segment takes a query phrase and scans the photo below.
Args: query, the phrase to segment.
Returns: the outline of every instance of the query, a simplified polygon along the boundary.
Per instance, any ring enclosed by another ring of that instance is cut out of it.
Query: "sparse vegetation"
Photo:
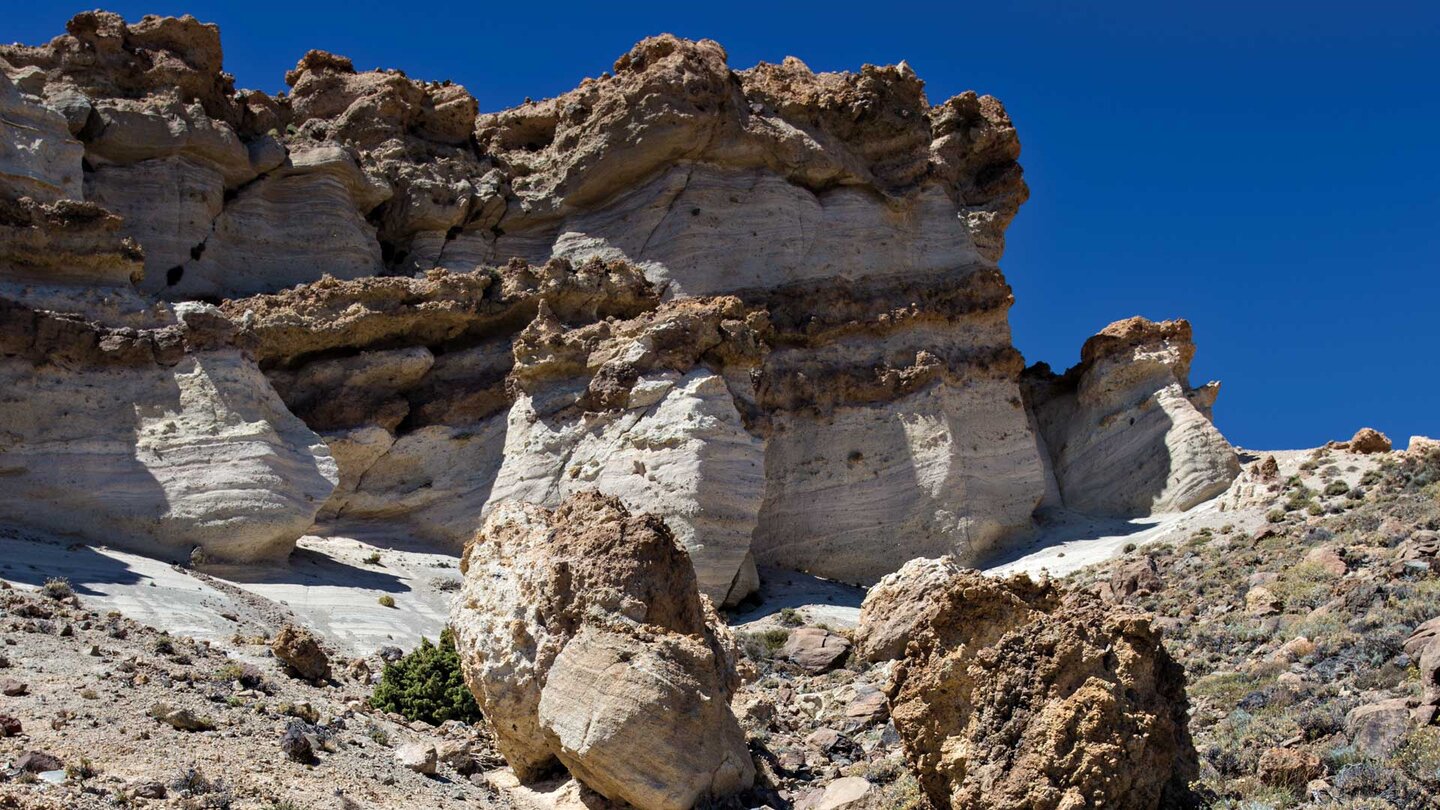
[[[395,608],[396,604],[395,599],[390,594],[383,594],[377,600],[380,605],[387,608]]]
[[[756,662],[772,660],[789,638],[789,631],[782,628],[773,628],[761,631],[740,634],[740,639],[745,654]]]
[[[67,578],[48,578],[41,587],[41,593],[48,598],[56,600],[65,600],[71,598],[74,594],[73,587]]]
[[[1166,588],[1135,597],[1135,604],[1167,620],[1167,646],[1186,669],[1194,738],[1212,808],[1344,807],[1393,808],[1426,807],[1440,791],[1440,727],[1415,727],[1390,751],[1353,745],[1346,717],[1359,706],[1420,696],[1416,665],[1402,647],[1418,623],[1440,615],[1440,578],[1431,573],[1410,574],[1393,563],[1401,536],[1440,526],[1440,452],[1425,458],[1406,455],[1362,476],[1369,489],[1350,488],[1337,478],[1324,488],[1326,497],[1344,496],[1342,510],[1304,519],[1294,513],[1316,505],[1315,493],[1293,478],[1281,494],[1285,507],[1265,514],[1270,525],[1255,534],[1222,531],[1204,543],[1197,534],[1178,546],[1156,545],[1152,554]],[[1259,777],[1260,758],[1268,749],[1309,749],[1322,762],[1327,793],[1313,794],[1303,786],[1267,784]],[[1246,593],[1260,583],[1275,597],[1277,610],[1247,611]],[[1307,554],[1320,545],[1342,550],[1348,570],[1328,567]],[[1087,587],[1106,578],[1116,561],[1074,574],[1071,582]]]

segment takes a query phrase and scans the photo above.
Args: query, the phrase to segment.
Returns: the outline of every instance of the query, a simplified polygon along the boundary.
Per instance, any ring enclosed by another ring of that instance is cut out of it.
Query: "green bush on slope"
[[[411,720],[420,720],[437,726],[449,719],[472,723],[482,718],[479,708],[464,682],[451,630],[447,627],[442,633],[438,645],[422,637],[421,644],[415,651],[384,667],[381,683],[377,686],[371,698],[371,704],[380,710],[397,713]]]

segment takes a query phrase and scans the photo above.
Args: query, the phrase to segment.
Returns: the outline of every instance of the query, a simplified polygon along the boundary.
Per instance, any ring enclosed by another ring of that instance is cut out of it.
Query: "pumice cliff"
[[[46,46],[0,46],[5,133],[0,176],[11,231],[0,268],[7,322],[3,362],[11,378],[0,455],[1,520],[98,539],[103,522],[121,517],[129,545],[166,554],[195,544],[221,557],[283,556],[302,533],[343,531],[412,536],[458,549],[502,499],[550,508],[587,489],[664,518],[693,561],[702,592],[731,604],[755,589],[759,564],[868,584],[921,555],[976,563],[1026,535],[1042,505],[1113,515],[1185,507],[1226,488],[1239,466],[1207,416],[1213,389],[1188,390],[1189,334],[1119,339],[1124,346],[1087,346],[1083,368],[1057,380],[1026,374],[1007,325],[1012,293],[999,268],[1007,226],[1026,197],[1016,130],[999,101],[969,92],[935,104],[906,64],[818,75],[796,59],[735,71],[718,43],[654,36],[569,93],[500,112],[482,111],[462,86],[358,69],[345,57],[312,50],[286,75],[287,94],[237,90],[224,70],[218,29],[189,18],[123,19],[91,11]],[[64,472],[82,449],[124,473],[125,486],[94,486]],[[57,318],[87,349],[63,362],[46,341]],[[1088,470],[1108,467],[1125,478],[1122,494],[1092,491]],[[127,366],[93,358],[124,345]],[[76,488],[106,491],[79,511]]]

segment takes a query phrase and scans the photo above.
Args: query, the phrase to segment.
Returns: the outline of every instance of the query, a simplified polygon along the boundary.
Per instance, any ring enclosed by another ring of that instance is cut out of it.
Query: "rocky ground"
[[[1155,613],[1165,630],[1167,646],[1186,668],[1193,714],[1190,725],[1202,763],[1201,782],[1216,807],[1431,807],[1440,788],[1440,729],[1433,725],[1438,697],[1434,656],[1426,662],[1420,625],[1440,615],[1440,566],[1435,529],[1440,528],[1440,451],[1431,443],[1428,450],[1376,457],[1325,449],[1290,456],[1267,477],[1266,491],[1250,496],[1265,507],[1266,524],[1254,531],[1230,523],[1136,550],[1115,561],[1073,574],[1070,582],[1121,592],[1123,600]]]
[[[422,793],[428,806],[508,806],[486,782],[466,777],[496,763],[479,729],[452,724],[440,729],[368,709],[369,675],[384,664],[379,658],[338,661],[331,682],[315,685],[291,676],[270,653],[266,636],[248,636],[241,625],[225,643],[199,642],[136,622],[117,612],[92,609],[85,599],[55,586],[38,592],[7,587],[3,592],[3,696],[5,780],[0,786],[0,807],[73,808],[145,806],[199,808],[312,808],[402,807]],[[438,750],[443,759],[436,774],[419,774],[402,758],[415,746]]]

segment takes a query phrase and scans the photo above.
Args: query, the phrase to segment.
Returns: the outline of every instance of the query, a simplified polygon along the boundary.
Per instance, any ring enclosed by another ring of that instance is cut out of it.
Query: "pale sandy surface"
[[[350,655],[368,655],[383,646],[414,647],[422,636],[436,638],[444,626],[449,596],[440,583],[459,580],[457,556],[430,551],[385,549],[347,538],[305,537],[287,563],[264,566],[204,566],[194,571],[124,551],[71,544],[16,531],[0,531],[0,578],[22,588],[37,587],[52,576],[68,579],[88,605],[106,611],[115,610],[142,623],[201,640],[226,641],[246,624],[271,633],[286,621],[297,621],[320,632],[339,650]],[[378,601],[383,594],[393,597],[396,607],[383,607]],[[370,553],[380,553],[380,565],[364,562]]]

